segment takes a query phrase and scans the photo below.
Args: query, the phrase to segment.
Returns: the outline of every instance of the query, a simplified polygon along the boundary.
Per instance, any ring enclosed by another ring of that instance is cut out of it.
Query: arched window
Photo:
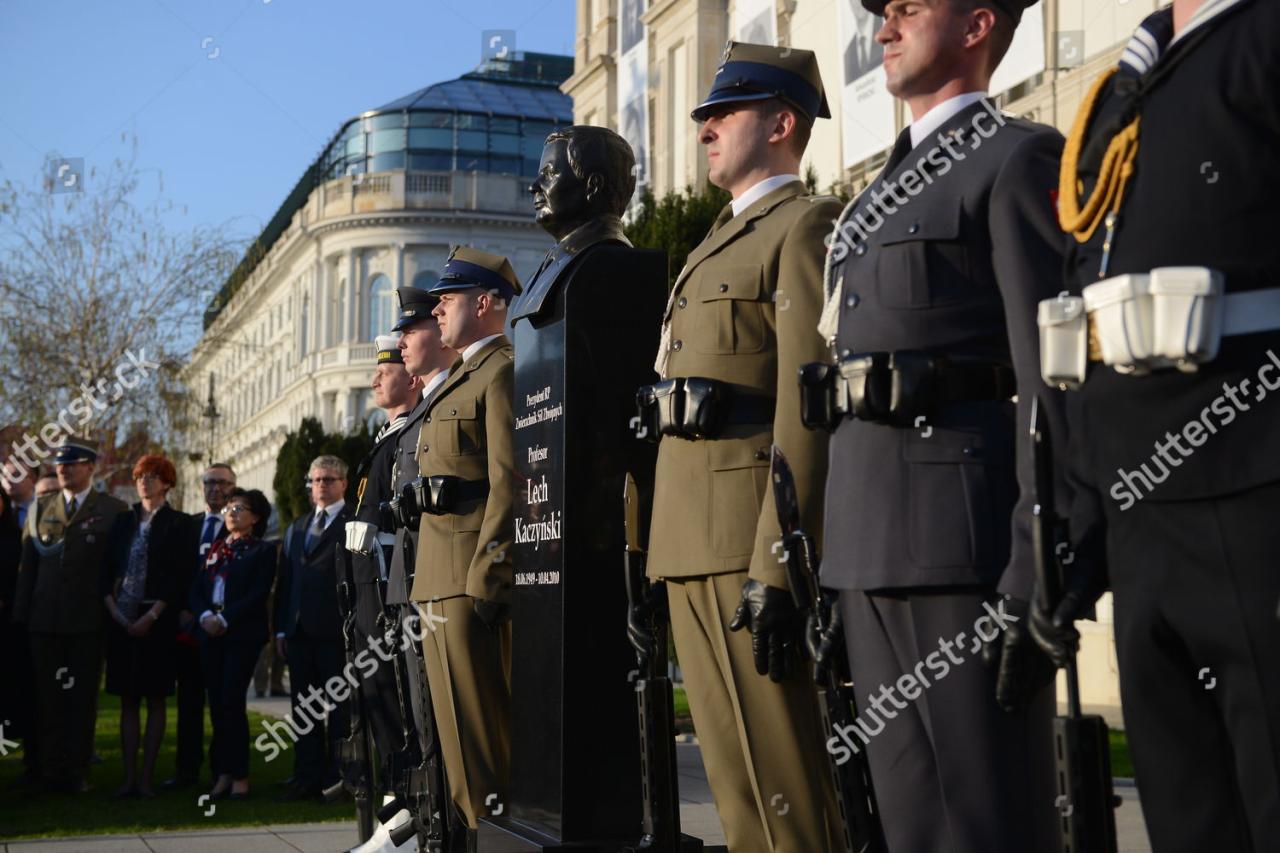
[[[371,279],[368,290],[367,332],[365,340],[373,341],[377,335],[387,334],[394,323],[395,311],[395,297],[389,278],[380,272]]]
[[[439,274],[434,270],[420,270],[413,278],[411,286],[418,289],[427,290],[439,282]]]

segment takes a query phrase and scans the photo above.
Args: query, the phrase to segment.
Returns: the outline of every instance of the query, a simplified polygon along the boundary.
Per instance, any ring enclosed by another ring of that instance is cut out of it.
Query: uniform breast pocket
[[[438,423],[436,431],[437,441],[444,452],[452,456],[472,454],[480,451],[483,446],[483,430],[477,416],[477,407],[474,400],[452,402],[445,401],[433,416]]]
[[[877,254],[876,277],[879,298],[884,306],[893,309],[913,309],[935,307],[964,299],[971,291],[968,249],[962,240],[961,207],[957,202],[914,210],[908,205],[886,220]]]
[[[758,265],[732,265],[703,275],[697,295],[698,312],[694,344],[698,353],[717,355],[757,353],[765,348],[766,338],[762,299],[762,268]]]

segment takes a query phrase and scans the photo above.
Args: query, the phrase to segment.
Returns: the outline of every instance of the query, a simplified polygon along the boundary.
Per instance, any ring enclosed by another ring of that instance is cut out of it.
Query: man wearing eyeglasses
[[[179,614],[179,634],[177,638],[176,667],[177,742],[175,774],[161,783],[162,788],[171,789],[195,785],[203,761],[205,688],[198,647],[194,638],[195,615],[184,607]],[[191,514],[188,536],[193,551],[188,575],[183,582],[182,590],[189,590],[207,555],[215,542],[225,537],[226,531],[221,514],[230,492],[236,485],[236,475],[229,464],[219,462],[209,466],[202,475],[201,482],[205,504],[204,512]]]
[[[338,780],[337,741],[346,729],[344,703],[327,713],[323,711],[324,701],[315,701],[329,679],[341,675],[344,659],[341,618],[337,594],[337,561],[350,557],[343,546],[345,524],[355,516],[343,499],[347,484],[347,464],[336,456],[322,454],[311,463],[307,480],[314,509],[294,521],[286,532],[281,553],[275,604],[276,650],[289,663],[293,718],[303,731],[296,745],[294,783],[281,796],[281,800],[319,799],[323,789]],[[308,720],[315,723],[307,729]]]

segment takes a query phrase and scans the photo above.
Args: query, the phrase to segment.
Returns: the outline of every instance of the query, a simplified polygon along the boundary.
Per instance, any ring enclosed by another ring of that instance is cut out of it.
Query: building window
[[[388,333],[394,323],[394,293],[389,278],[380,272],[371,279],[368,290],[368,309],[367,314],[368,322],[366,340],[372,341],[379,335]]]
[[[439,282],[439,274],[434,270],[427,269],[417,272],[412,280],[411,287],[423,290],[428,290]]]

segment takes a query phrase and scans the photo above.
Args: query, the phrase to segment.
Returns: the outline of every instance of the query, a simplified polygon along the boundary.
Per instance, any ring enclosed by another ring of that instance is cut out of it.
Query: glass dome
[[[572,100],[557,88],[572,72],[572,57],[517,52],[511,59],[491,61],[459,79],[428,86],[345,123],[318,161],[320,180],[329,180],[345,175],[396,170],[419,171],[480,171],[530,177],[535,176],[545,137],[554,127],[572,124]]]

